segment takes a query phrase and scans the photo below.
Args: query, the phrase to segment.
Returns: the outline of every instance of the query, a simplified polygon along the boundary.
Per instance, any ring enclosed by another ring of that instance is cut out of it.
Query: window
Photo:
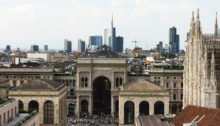
[[[183,94],[181,94],[181,100],[183,100]]]
[[[174,88],[176,88],[176,83],[174,83]]]
[[[173,78],[176,79],[176,77]]]
[[[169,77],[166,78],[169,79]]]
[[[81,87],[87,87],[88,85],[88,78],[86,77],[81,77]]]
[[[173,100],[176,100],[176,94],[173,94]]]
[[[54,105],[52,101],[46,101],[44,104],[44,123],[46,123],[53,124],[54,122]]]
[[[160,77],[157,78],[160,79]]]
[[[183,88],[183,82],[181,82],[181,88]]]
[[[169,83],[167,81],[166,86],[168,89],[169,87]]]
[[[122,85],[123,81],[121,77],[117,77],[116,80],[116,87],[118,87]]]
[[[117,76],[116,81],[116,87],[119,87],[119,78]]]
[[[154,79],[157,79],[157,77],[154,77]]]
[[[183,77],[180,78],[183,79]]]

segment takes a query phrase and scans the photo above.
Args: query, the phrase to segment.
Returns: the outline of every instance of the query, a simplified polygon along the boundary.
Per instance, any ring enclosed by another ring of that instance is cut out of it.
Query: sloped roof
[[[152,82],[145,80],[141,78],[140,78],[133,80],[125,85],[124,86],[122,91],[165,91],[165,89],[164,89],[160,86],[156,84],[155,84]]]
[[[162,114],[158,114],[158,115],[141,116],[138,117],[139,120],[141,125],[144,126],[174,126],[173,124],[166,119],[165,118]]]
[[[187,107],[183,109],[184,110],[176,115],[172,120],[172,121],[175,125],[176,126],[183,126],[184,123],[189,123],[193,121],[195,118],[195,122],[196,121],[200,120],[197,125],[198,126],[220,126],[220,119],[219,121],[220,115],[220,109],[214,109],[202,107],[194,106],[187,106]]]
[[[87,58],[121,58],[121,56],[120,56],[116,53],[111,51],[111,48],[106,45],[102,45],[104,46],[99,47],[96,52],[94,52],[85,56]]]
[[[52,80],[48,80],[44,79],[45,80],[41,79],[43,80],[28,80],[27,83],[25,83],[13,89],[16,90],[22,90],[27,91],[31,90],[33,91],[40,90],[55,91],[59,90],[59,87],[63,85],[57,82]]]

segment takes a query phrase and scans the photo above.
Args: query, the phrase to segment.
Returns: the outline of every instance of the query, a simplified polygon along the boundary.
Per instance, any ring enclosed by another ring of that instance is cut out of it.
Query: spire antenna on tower
[[[217,17],[218,19],[217,15],[217,11],[216,13],[216,18],[215,27],[215,31],[214,35],[217,36],[218,34],[218,22]]]

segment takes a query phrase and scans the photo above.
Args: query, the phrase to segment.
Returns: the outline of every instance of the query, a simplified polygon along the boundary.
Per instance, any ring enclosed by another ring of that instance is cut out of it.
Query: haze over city
[[[112,13],[114,16],[114,25],[117,29],[117,35],[120,35],[124,37],[124,48],[133,48],[134,44],[130,42],[136,39],[141,42],[137,44],[146,50],[154,47],[157,42],[162,41],[166,44],[168,44],[168,38],[169,28],[173,26],[177,27],[177,32],[180,36],[180,48],[184,49],[184,42],[186,39],[186,34],[189,30],[191,12],[197,8],[200,8],[201,12],[200,16],[202,21],[201,24],[204,31],[214,33],[215,12],[220,10],[218,7],[220,5],[220,1],[213,2],[202,0],[165,0],[167,1],[159,0],[111,0],[107,1],[99,0],[67,0],[63,1],[57,0],[37,0],[33,1],[27,0],[0,0],[0,48],[5,48],[6,45],[10,44],[14,48],[20,47],[22,49],[30,49],[31,44],[38,44],[42,49],[44,44],[48,45],[50,49],[63,49],[63,42],[65,38],[72,41],[73,50],[77,50],[77,39],[84,39],[87,43],[90,35],[104,35],[104,29],[110,27],[111,17]]]

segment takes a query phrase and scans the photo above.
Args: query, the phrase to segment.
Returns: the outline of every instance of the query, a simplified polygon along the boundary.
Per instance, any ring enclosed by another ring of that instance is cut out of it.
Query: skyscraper
[[[44,51],[48,51],[48,45],[44,45]]]
[[[72,50],[72,42],[66,39],[64,41],[64,51],[68,53],[70,53]]]
[[[177,33],[177,29],[174,27],[173,27],[169,29],[169,48],[170,46],[169,52],[172,53],[178,53],[179,51],[179,35]]]
[[[4,51],[8,51],[6,52],[11,51],[11,49],[10,45],[6,45],[6,50]]]
[[[89,38],[89,42],[90,46],[95,46],[99,47],[102,46],[102,36],[90,36]]]
[[[81,53],[85,52],[85,41],[82,41],[80,38],[78,41],[78,52],[82,52]]]
[[[105,45],[109,45],[109,31],[110,30],[106,29],[104,31],[104,43]]]
[[[123,52],[123,37],[118,36],[117,38],[116,36],[116,52]]]
[[[31,52],[38,52],[39,50],[39,46],[37,45],[31,45]]]
[[[116,29],[113,24],[113,15],[112,17],[111,26],[110,33],[111,31],[109,41],[109,46],[110,46],[112,51],[115,52],[116,50]]]

